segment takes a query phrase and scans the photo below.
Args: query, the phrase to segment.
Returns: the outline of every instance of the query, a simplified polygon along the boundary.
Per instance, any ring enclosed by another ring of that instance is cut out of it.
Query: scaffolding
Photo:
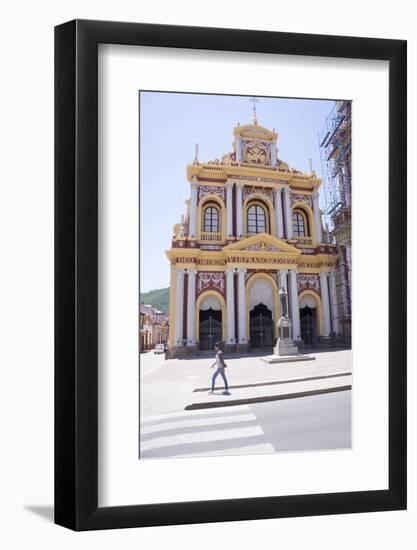
[[[324,207],[323,216],[328,241],[336,244],[339,257],[338,265],[336,271],[336,282],[338,301],[338,317],[340,329],[346,339],[350,341],[351,329],[351,101],[336,101],[331,111],[325,120],[323,128],[318,135],[323,181],[323,189]]]

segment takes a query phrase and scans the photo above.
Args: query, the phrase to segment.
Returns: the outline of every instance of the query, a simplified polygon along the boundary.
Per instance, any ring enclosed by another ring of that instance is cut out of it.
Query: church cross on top
[[[249,101],[253,103],[253,123],[256,125],[258,123],[257,118],[256,107],[256,103],[260,102],[259,101],[256,97],[252,97]]]

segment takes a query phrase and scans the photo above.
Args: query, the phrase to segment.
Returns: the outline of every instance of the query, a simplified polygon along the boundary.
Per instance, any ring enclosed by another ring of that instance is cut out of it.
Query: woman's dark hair
[[[219,341],[215,343],[215,347],[220,348],[218,349],[222,349],[222,343],[223,342]]]

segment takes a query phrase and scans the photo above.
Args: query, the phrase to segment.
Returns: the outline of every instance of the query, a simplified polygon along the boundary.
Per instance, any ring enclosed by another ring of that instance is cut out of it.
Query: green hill
[[[148,292],[140,294],[140,302],[144,304],[148,304],[160,310],[167,315],[169,314],[169,287],[165,288],[152,290]]]

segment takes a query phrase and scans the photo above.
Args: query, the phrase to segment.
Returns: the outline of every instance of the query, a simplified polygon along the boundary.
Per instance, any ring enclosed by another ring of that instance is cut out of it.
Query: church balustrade
[[[313,238],[311,237],[297,237],[296,240],[298,245],[312,245],[313,243]]]
[[[222,233],[220,232],[201,232],[201,241],[208,242],[221,242],[222,240]]]

